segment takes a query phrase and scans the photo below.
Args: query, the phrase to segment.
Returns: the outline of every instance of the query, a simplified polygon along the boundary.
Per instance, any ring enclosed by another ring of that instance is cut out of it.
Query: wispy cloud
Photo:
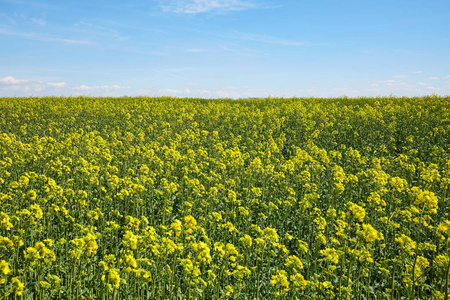
[[[166,12],[182,13],[189,14],[195,14],[209,12],[222,12],[243,10],[256,7],[255,3],[249,1],[237,0],[165,0],[161,6],[162,10]]]
[[[446,75],[448,76],[442,77],[445,79],[450,79],[450,75]]]
[[[11,76],[0,78],[0,91],[6,93],[10,93],[12,92],[16,94],[23,95],[29,95],[32,93],[46,92],[47,93],[51,92],[62,91],[60,89],[65,87],[67,83],[63,82],[51,83],[46,83],[42,81],[38,80],[33,80],[17,79]]]
[[[265,43],[270,44],[276,44],[290,46],[310,46],[314,45],[314,44],[307,42],[303,42],[293,41],[281,39],[275,37],[263,35],[253,34],[243,33],[239,32],[229,36],[229,38],[234,39],[250,41]]]
[[[423,72],[421,71],[416,71],[412,72],[412,74],[420,74]]]
[[[89,45],[94,44],[90,41],[86,40],[73,39],[69,39],[52,35],[44,34],[33,32],[20,32],[12,30],[6,29],[1,29],[0,27],[0,35],[8,35],[21,37],[34,39],[37,40],[49,42],[54,42],[72,45]]]
[[[41,26],[42,26],[46,25],[46,21],[44,19],[40,18],[32,18],[30,19],[31,21],[32,22]]]
[[[0,78],[0,84],[9,85],[14,85],[22,83],[27,82],[27,80],[23,80],[15,79],[15,78],[11,76],[6,76],[8,77]]]
[[[173,89],[143,89],[136,91],[139,95],[162,96],[190,97],[211,98],[231,98],[236,99],[240,98],[257,97],[266,97],[274,94],[264,89],[256,88],[248,86],[229,86],[218,89],[193,89],[189,88]]]
[[[395,75],[391,77],[395,78],[406,78],[410,76],[408,75]]]
[[[106,85],[98,86],[93,86],[82,85],[75,87],[72,89],[79,91],[83,91],[87,92],[94,91],[103,90],[108,91],[115,90],[128,89],[131,87],[127,87],[115,85],[110,86]]]
[[[79,31],[86,35],[91,36],[93,36],[97,38],[100,37],[112,38],[116,40],[124,41],[130,39],[126,36],[122,36],[119,32],[114,29],[108,28],[104,26],[99,25],[86,22],[82,21],[80,21],[74,25],[74,26],[78,32]]]
[[[46,84],[50,87],[58,88],[62,88],[66,86],[66,83],[64,82],[59,82],[57,83],[48,83]]]
[[[440,78],[436,77],[431,77],[428,79],[433,80],[437,80]]]

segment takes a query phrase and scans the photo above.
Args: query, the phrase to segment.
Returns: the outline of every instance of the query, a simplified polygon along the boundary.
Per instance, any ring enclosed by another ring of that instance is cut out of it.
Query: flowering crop
[[[376,299],[448,299],[450,224],[450,97],[428,96],[415,98],[257,99],[253,100],[156,98],[94,98],[90,97],[0,98],[0,299]]]

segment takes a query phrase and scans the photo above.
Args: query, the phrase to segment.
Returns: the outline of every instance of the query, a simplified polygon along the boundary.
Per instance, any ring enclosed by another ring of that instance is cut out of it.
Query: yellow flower
[[[415,278],[419,278],[422,275],[423,271],[429,264],[428,260],[426,258],[421,256],[417,256],[415,263],[412,263],[405,266],[407,272],[403,275],[410,275],[414,271],[414,272]],[[414,268],[415,269],[413,271],[413,266]]]
[[[119,274],[119,270],[114,268],[112,268],[109,270],[108,277],[108,281],[111,282],[114,289],[118,289],[120,287],[121,279]]]
[[[187,228],[186,233],[189,234],[196,230],[197,222],[195,218],[193,216],[189,215],[184,217],[185,227]]]
[[[228,256],[230,261],[236,261],[236,257],[238,256],[238,252],[234,245],[229,243],[227,243],[226,246],[226,250],[227,256]]]
[[[327,260],[335,264],[337,264],[339,260],[339,256],[335,248],[326,248],[322,250],[320,250],[320,253],[323,257],[324,255],[324,260]]]
[[[222,220],[222,216],[221,214],[216,212],[212,212],[211,214],[212,216],[216,221],[217,222],[221,221]]]
[[[41,257],[38,250],[36,248],[32,247],[28,247],[26,251],[24,251],[25,260],[26,259],[27,259],[31,261],[36,261],[40,259]]]
[[[435,214],[437,213],[438,203],[438,199],[436,195],[432,192],[426,190],[424,191],[417,187],[413,187],[412,189],[411,187],[411,193],[415,196],[416,200],[414,202],[415,205],[424,205],[428,208],[428,212],[431,213]]]
[[[351,211],[354,218],[358,219],[359,222],[363,222],[366,212],[364,208],[354,203],[350,202],[347,203],[350,211]]]
[[[238,230],[235,227],[231,222],[227,222],[224,224],[219,225],[221,229],[222,228],[226,229],[230,232],[237,232],[238,234]]]
[[[197,252],[198,252],[198,256],[197,257],[200,262],[210,264],[212,259],[210,254],[210,250],[209,246],[205,243],[201,241],[200,242],[192,244],[192,248]]]
[[[221,258],[222,257],[225,255],[225,252],[223,248],[226,246],[221,242],[215,242],[214,245],[214,249],[218,254]]]
[[[306,289],[308,283],[301,274],[297,273],[295,275],[291,275],[290,278],[292,280],[294,287],[298,288],[302,290]]]
[[[56,258],[56,256],[54,252],[48,248],[46,246],[43,242],[37,242],[36,244],[35,242],[35,247],[39,252],[40,256],[48,263],[51,264]]]
[[[0,260],[0,271],[5,275],[9,274],[11,272],[8,262],[4,260]]]
[[[188,258],[181,260],[180,265],[183,266],[183,269],[186,275],[191,275],[194,269],[194,265],[192,261]]]
[[[35,218],[40,219],[43,217],[43,212],[39,205],[38,204],[34,204],[30,206],[30,210],[34,215]]]
[[[391,177],[389,181],[390,185],[399,192],[401,192],[406,189],[408,184],[406,180],[399,177]]]
[[[97,253],[98,245],[96,240],[97,238],[97,236],[91,233],[86,233],[88,234],[84,237],[83,238],[86,244],[86,255],[89,256],[92,254],[93,254]]]
[[[128,247],[135,250],[137,247],[139,242],[140,236],[133,234],[134,233],[128,230],[125,234],[123,239],[123,243],[125,247]]]
[[[148,166],[144,164],[144,166],[143,164],[140,168],[140,172],[145,175],[148,175],[150,170]]]
[[[447,267],[449,262],[449,258],[447,254],[443,254],[445,255],[439,255],[435,257],[434,262],[437,265],[441,268],[443,269]]]
[[[174,231],[178,231],[178,232],[182,230],[182,222],[179,220],[175,219],[170,226]]]
[[[233,273],[239,280],[241,280],[245,277],[243,276],[247,276],[251,275],[251,272],[247,267],[238,265]]]
[[[51,288],[51,284],[46,281],[39,281],[39,285],[44,289],[49,289]]]
[[[401,245],[402,249],[403,249],[410,255],[414,255],[414,250],[416,249],[417,243],[414,241],[409,237],[403,234],[400,236],[395,238],[395,241]]]
[[[383,234],[379,232],[369,224],[364,224],[362,225],[363,229],[362,234],[364,238],[367,242],[372,242],[378,240],[380,240],[384,238]]]
[[[104,261],[100,261],[99,263],[99,267],[100,266],[102,267],[104,271],[108,271],[109,269],[108,264]]]
[[[277,296],[281,295],[289,291],[289,284],[287,275],[286,271],[282,270],[277,270],[277,271],[276,275],[272,275],[271,278],[271,282],[272,286],[277,286],[281,287],[281,290],[277,292]]]
[[[12,280],[12,282],[14,286],[15,294],[18,296],[22,296],[24,288],[25,285],[16,277],[13,277]]]
[[[137,264],[136,260],[132,254],[125,254],[125,261],[126,263],[134,268],[137,268]]]
[[[10,222],[10,218],[6,213],[0,212],[0,226],[6,229],[6,230],[10,230],[13,226],[14,225]]]
[[[229,285],[225,286],[226,295],[227,297],[233,293],[234,292],[233,288]]]
[[[437,229],[440,233],[448,235],[450,232],[450,222],[449,220],[445,220],[444,223],[439,224]]]
[[[6,237],[0,236],[0,249],[3,248],[13,248],[14,246],[13,240],[12,242],[8,237]]]
[[[305,241],[298,240],[298,242],[299,248],[302,254],[306,254],[308,251],[308,243],[304,242]]]
[[[245,234],[243,238],[242,236],[239,240],[241,243],[245,245],[250,247],[251,245],[252,247],[252,239],[249,235]]]
[[[292,255],[287,258],[286,258],[285,262],[285,266],[287,267],[291,267],[295,269],[299,270],[303,269],[303,265],[301,261],[297,256],[293,255]]]
[[[261,233],[261,234],[266,240],[276,242],[279,240],[279,236],[275,228],[267,227]]]
[[[176,251],[177,250],[177,246],[173,240],[169,238],[163,237],[162,240],[163,243],[165,248],[164,249],[167,254],[170,254]]]
[[[37,195],[36,191],[32,190],[30,190],[27,194],[28,198],[33,201],[36,200],[37,196]]]

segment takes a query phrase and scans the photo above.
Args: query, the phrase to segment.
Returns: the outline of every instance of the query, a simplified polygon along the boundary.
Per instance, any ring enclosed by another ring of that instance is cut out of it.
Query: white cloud
[[[0,91],[7,92],[12,92],[21,94],[26,93],[40,92],[44,90],[48,87],[46,84],[41,81],[25,80],[15,78],[11,76],[8,76],[0,79]]]
[[[44,19],[40,18],[31,18],[31,20],[32,22],[41,26],[42,26],[46,25],[46,21]]]
[[[436,77],[431,77],[428,79],[433,80],[437,80],[440,78]]]
[[[64,82],[61,82],[57,83],[47,83],[47,86],[57,88],[61,88],[66,86],[66,83]]]
[[[236,99],[240,98],[257,97],[267,97],[271,95],[273,96],[276,94],[272,91],[270,92],[264,89],[257,88],[246,86],[229,86],[218,89],[193,89],[189,88],[173,89],[142,89],[137,91],[137,95],[162,96],[189,97],[208,98],[229,98]]]
[[[410,76],[408,75],[395,75],[391,77],[395,78],[406,78]]]
[[[242,10],[255,7],[254,3],[248,1],[236,0],[168,0],[162,1],[164,4],[160,6],[164,11],[169,12],[181,13],[192,14],[203,13],[213,11],[217,11],[221,12],[228,11],[233,11]]]
[[[381,83],[395,83],[399,81],[391,80],[385,80],[383,81],[378,81]]]
[[[53,94],[57,92],[61,92],[62,88],[66,87],[66,82],[51,82],[47,83],[40,80],[32,80],[18,79],[11,76],[6,77],[0,78],[0,96],[18,96],[43,95],[48,95]]]
[[[448,76],[442,77],[445,79],[450,79],[450,75],[446,75]]]
[[[428,86],[427,89],[430,90],[435,91],[439,91],[440,89],[441,88],[437,88],[432,86]]]
[[[6,76],[8,77],[0,78],[0,84],[10,85],[14,85],[22,83],[27,82],[27,80],[21,80],[15,79],[15,78],[11,76]]]
[[[378,87],[378,84],[374,83],[375,84],[370,84],[371,87]]]
[[[412,72],[412,74],[420,74],[423,72],[421,71],[416,71]]]
[[[128,89],[131,87],[124,87],[116,85],[108,86],[109,85],[96,86],[92,86],[83,85],[75,87],[72,89],[79,91],[94,91],[103,90],[108,91],[115,90]]]
[[[426,83],[420,82],[415,85],[423,86],[427,86],[430,84]]]

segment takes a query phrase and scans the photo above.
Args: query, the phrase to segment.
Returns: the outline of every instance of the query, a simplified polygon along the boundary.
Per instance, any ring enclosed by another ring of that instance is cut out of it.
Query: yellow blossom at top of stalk
[[[320,250],[320,253],[323,257],[324,255],[324,260],[329,261],[335,264],[337,264],[339,260],[339,255],[336,249],[332,248],[326,248],[322,250]]]
[[[1,273],[3,273],[5,275],[9,274],[11,271],[11,270],[7,261],[3,260],[0,260],[0,269]]]
[[[444,220],[444,223],[439,224],[437,230],[441,233],[446,235],[450,235],[450,220]]]
[[[359,222],[363,222],[366,214],[366,212],[364,208],[352,202],[348,202],[347,204],[349,209],[352,213],[353,217],[357,219]]]
[[[368,242],[375,242],[373,241],[384,239],[384,238],[383,234],[377,231],[372,225],[368,224],[364,224],[362,225],[363,229],[361,232],[364,239]]]
[[[10,218],[9,215],[3,212],[0,212],[0,223],[1,227],[5,228],[6,230],[10,230],[13,226],[14,225],[10,222]]]
[[[43,212],[39,205],[38,204],[34,204],[30,206],[30,210],[33,214],[35,218],[40,219],[43,217]]]
[[[267,227],[261,232],[261,234],[262,236],[269,241],[277,242],[279,240],[279,236],[275,228]]]
[[[282,289],[278,291],[277,290],[276,296],[279,296],[284,294],[288,292],[289,290],[289,280],[288,282],[287,272],[283,270],[277,270],[276,274],[271,276],[271,282],[272,286],[278,286]]]
[[[294,255],[292,255],[287,258],[286,258],[285,262],[285,266],[294,268],[295,269],[299,270],[303,269],[303,265],[300,259],[296,256]]]

